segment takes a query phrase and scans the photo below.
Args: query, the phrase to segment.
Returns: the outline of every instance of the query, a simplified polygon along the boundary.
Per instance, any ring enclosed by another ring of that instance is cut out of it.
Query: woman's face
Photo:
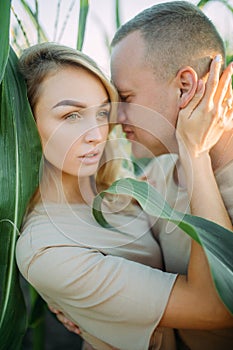
[[[74,176],[88,176],[92,175],[97,171],[98,165],[104,149],[109,130],[108,119],[110,111],[110,106],[107,93],[101,81],[83,68],[69,67],[63,67],[47,77],[42,83],[39,90],[39,98],[35,108],[35,116],[42,144],[44,156],[50,163],[64,173]]]

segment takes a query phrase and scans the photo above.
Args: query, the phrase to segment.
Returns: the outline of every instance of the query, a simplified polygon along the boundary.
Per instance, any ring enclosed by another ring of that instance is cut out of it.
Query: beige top
[[[17,263],[22,274],[36,289],[47,303],[60,310],[81,328],[82,337],[97,349],[102,350],[108,349],[139,350],[148,349],[151,336],[158,324],[164,312],[176,275],[160,271],[162,264],[160,249],[149,229],[146,217],[139,209],[133,215],[107,214],[108,220],[124,233],[101,228],[92,217],[90,208],[82,205],[70,205],[49,204],[45,207],[41,204],[28,216],[21,235],[17,242],[16,253]],[[152,338],[155,343],[153,349],[160,349],[162,333],[160,328]],[[166,349],[173,349],[172,346]]]
[[[191,238],[175,225],[163,220],[157,220],[153,225],[152,229],[156,238],[160,243],[162,249],[166,271],[186,274],[189,259],[191,244]],[[185,213],[190,213],[190,209],[188,197],[186,189],[178,186],[174,180],[174,171],[179,156],[175,155],[167,154],[154,159],[145,170],[149,180],[160,192],[167,200],[171,207]],[[225,330],[204,331],[186,330],[179,330],[179,334],[185,344],[188,345],[188,349],[193,350],[204,350],[208,349],[215,350],[231,350],[233,346],[233,329],[227,329]],[[226,207],[233,222],[233,160],[222,169],[218,170],[215,174],[218,185]]]

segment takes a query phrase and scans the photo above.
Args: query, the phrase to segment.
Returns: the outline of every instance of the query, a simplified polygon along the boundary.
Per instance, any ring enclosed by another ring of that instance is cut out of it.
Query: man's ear
[[[194,69],[189,66],[180,69],[177,74],[176,77],[177,81],[180,91],[179,107],[181,108],[185,108],[186,106],[193,97],[195,93],[197,87],[198,79],[197,74]]]

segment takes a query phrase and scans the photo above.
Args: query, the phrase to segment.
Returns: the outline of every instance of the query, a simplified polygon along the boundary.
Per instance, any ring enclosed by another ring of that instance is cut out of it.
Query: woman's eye
[[[108,119],[110,115],[110,111],[108,110],[100,110],[97,115],[98,118],[101,119]]]
[[[79,120],[83,118],[79,113],[73,113],[68,115],[64,118],[67,120],[74,121]]]

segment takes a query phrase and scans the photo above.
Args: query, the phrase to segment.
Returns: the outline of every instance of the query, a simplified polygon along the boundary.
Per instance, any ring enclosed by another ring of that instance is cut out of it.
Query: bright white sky
[[[109,74],[109,53],[104,40],[104,32],[111,41],[115,31],[115,19],[114,15],[115,9],[115,0],[89,0],[89,9],[83,51],[96,60],[105,73]],[[63,44],[76,48],[76,43],[78,23],[79,0],[76,0],[65,30],[63,36],[58,40],[60,32],[67,14],[69,8],[74,0],[65,0],[61,1],[61,5],[60,16],[58,26],[58,34],[54,39],[54,32],[56,12],[58,0],[38,0],[39,6],[39,15],[40,21],[50,41],[58,41]],[[212,1],[212,3],[206,5],[203,10],[216,26],[223,38],[230,42],[231,51],[233,51],[233,15],[224,5],[217,1]],[[120,0],[120,9],[121,23],[125,22],[142,10],[155,4],[161,2],[166,2],[163,0]],[[35,31],[30,24],[30,21],[22,8],[21,0],[12,0],[12,4],[17,14],[26,30],[31,44],[36,43],[36,36]],[[34,10],[34,0],[28,0],[28,2]],[[21,47],[26,45],[23,37],[20,44]],[[199,1],[191,0],[192,3],[197,4]],[[233,7],[233,0],[228,1]],[[15,21],[12,14],[12,23],[15,23]]]

